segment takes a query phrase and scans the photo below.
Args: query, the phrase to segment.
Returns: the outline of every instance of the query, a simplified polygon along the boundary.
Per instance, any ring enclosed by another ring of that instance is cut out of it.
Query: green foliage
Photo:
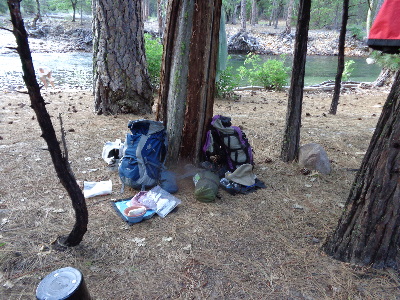
[[[400,56],[397,54],[384,54],[379,51],[372,51],[371,56],[375,61],[378,65],[384,69],[388,69],[394,71],[396,71],[400,69]]]
[[[355,69],[351,66],[356,62],[353,60],[349,60],[345,62],[344,69],[342,75],[342,81],[349,81],[351,75],[354,70]]]
[[[285,67],[285,63],[283,58],[279,59],[270,59],[263,63],[261,63],[261,59],[259,56],[252,54],[248,54],[243,66],[238,69],[241,78],[246,80],[252,85],[261,84],[265,89],[272,90],[280,90],[287,82],[289,76],[288,75],[289,68]]]
[[[361,41],[364,39],[365,35],[364,29],[363,27],[359,25],[353,25],[355,24],[347,26],[347,30],[351,35],[352,36]]]
[[[159,40],[154,38],[149,34],[144,34],[145,42],[145,49],[147,62],[148,70],[150,77],[151,82],[155,87],[159,87],[160,77],[160,73],[162,58],[163,51],[163,47]]]
[[[234,90],[239,84],[240,77],[236,71],[234,71],[232,66],[228,66],[225,70],[220,72],[218,77],[219,77],[216,83],[215,90],[216,88],[216,96],[219,97],[230,97],[233,93]],[[230,57],[228,57],[229,61]]]

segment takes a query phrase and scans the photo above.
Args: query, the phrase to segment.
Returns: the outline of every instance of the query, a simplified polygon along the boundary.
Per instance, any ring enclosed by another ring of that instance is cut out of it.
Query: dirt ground
[[[3,93],[0,102],[0,147],[2,179],[0,185],[0,263],[1,299],[34,299],[36,287],[45,276],[56,269],[69,266],[79,269],[83,274],[92,299],[363,299],[400,299],[398,274],[390,270],[374,270],[337,261],[327,256],[321,249],[326,238],[334,229],[348,195],[353,179],[365,152],[387,95],[387,90],[365,90],[342,95],[337,116],[327,114],[331,99],[330,93],[304,94],[303,119],[300,144],[312,142],[323,144],[331,160],[333,169],[330,175],[313,174],[306,176],[302,174],[299,165],[282,163],[279,157],[287,100],[286,92],[242,92],[238,101],[223,99],[216,101],[214,113],[230,116],[234,124],[242,126],[254,148],[255,162],[255,173],[268,187],[251,194],[232,196],[220,189],[220,198],[211,204],[200,203],[193,197],[193,184],[190,178],[179,182],[180,191],[175,195],[182,201],[181,205],[164,219],[157,216],[129,227],[114,211],[110,201],[134,196],[137,191],[128,189],[121,195],[118,173],[110,169],[100,156],[104,142],[124,139],[128,120],[155,117],[151,115],[96,116],[93,112],[93,98],[90,91],[69,91],[51,88],[43,93],[56,129],[60,132],[58,114],[62,114],[72,167],[78,181],[98,181],[112,179],[113,194],[86,199],[89,212],[88,232],[79,246],[63,251],[52,250],[51,243],[60,235],[68,234],[74,223],[74,214],[70,200],[56,176],[33,110],[29,106],[29,96],[19,93]]]
[[[328,114],[331,98],[329,93],[304,93],[301,145],[312,142],[322,144],[331,159],[332,173],[328,175],[315,174],[303,175],[298,164],[284,164],[279,158],[287,101],[286,92],[240,92],[238,100],[221,99],[216,101],[214,113],[232,117],[233,124],[242,126],[254,149],[256,175],[268,186],[252,194],[232,196],[220,189],[220,199],[210,204],[198,202],[193,195],[194,188],[190,178],[179,182],[179,191],[176,195],[183,203],[164,219],[157,216],[129,227],[114,211],[111,201],[134,196],[138,192],[127,188],[122,195],[118,173],[108,167],[101,157],[104,142],[124,139],[129,119],[154,118],[154,115],[138,116],[132,115],[98,116],[93,113],[94,101],[91,91],[64,90],[51,88],[42,92],[56,129],[60,133],[58,115],[62,114],[72,169],[81,185],[85,181],[113,180],[113,194],[86,199],[89,212],[88,232],[79,246],[63,251],[52,250],[51,244],[58,236],[68,234],[74,223],[74,213],[69,197],[57,178],[27,94],[3,91],[0,100],[0,169],[2,176],[0,185],[0,299],[35,299],[35,289],[46,275],[57,269],[70,266],[81,270],[92,299],[308,299],[400,299],[400,278],[393,270],[374,270],[337,261],[326,255],[321,248],[327,236],[334,230],[350,190],[352,182],[368,145],[388,92],[384,89],[358,90],[342,95],[337,116]],[[41,42],[37,41],[36,48],[40,49]]]

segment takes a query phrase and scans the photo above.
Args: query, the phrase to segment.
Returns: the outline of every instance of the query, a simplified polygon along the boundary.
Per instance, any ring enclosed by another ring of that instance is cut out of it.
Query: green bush
[[[270,90],[280,90],[283,86],[287,84],[289,67],[285,67],[284,59],[270,59],[263,63],[262,64],[261,59],[259,56],[252,54],[248,54],[243,66],[238,69],[241,78],[244,80],[246,79],[251,85],[261,84],[265,89]]]
[[[353,60],[349,60],[345,62],[344,69],[342,75],[342,81],[349,81],[351,75],[354,70],[355,69],[351,66],[356,62]]]
[[[233,70],[233,66],[228,66],[225,70],[219,73],[218,80],[216,80],[216,84],[215,86],[216,92],[216,96],[219,97],[231,97],[235,88],[238,87],[239,82],[240,78],[237,72]],[[230,57],[228,57],[229,61]]]
[[[347,31],[354,37],[358,40],[362,41],[364,38],[365,37],[364,28],[359,25],[351,25],[347,26]]]
[[[145,42],[145,48],[147,63],[148,70],[151,82],[153,86],[158,87],[160,82],[160,73],[162,58],[163,51],[163,47],[159,40],[153,37],[149,34],[144,34]]]

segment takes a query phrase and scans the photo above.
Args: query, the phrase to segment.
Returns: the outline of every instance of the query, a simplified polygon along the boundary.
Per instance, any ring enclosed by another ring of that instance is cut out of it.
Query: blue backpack
[[[128,122],[128,128],[131,130],[127,134],[124,146],[123,153],[118,170],[120,178],[123,184],[136,189],[145,189],[157,185],[160,179],[161,173],[164,168],[164,164],[167,148],[167,139],[165,129],[162,122],[142,119]]]

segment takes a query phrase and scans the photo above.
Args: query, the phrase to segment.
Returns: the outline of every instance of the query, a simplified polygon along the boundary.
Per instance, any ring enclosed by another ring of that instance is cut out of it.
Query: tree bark
[[[35,29],[37,25],[37,21],[39,20],[42,21],[41,11],[40,2],[39,0],[36,0],[37,8],[37,12],[33,20],[32,25]]]
[[[71,2],[73,10],[73,17],[72,22],[75,22],[76,20],[76,12],[77,0],[71,0]]]
[[[162,40],[163,40],[164,30],[165,30],[166,18],[166,12],[167,0],[158,0],[157,3],[157,10],[158,28],[159,35],[161,39]]]
[[[164,48],[163,61],[161,75],[161,84],[157,114],[157,119],[162,120],[166,125],[168,135],[169,145],[166,164],[170,166],[180,162],[188,162],[197,163],[207,126],[211,122],[214,100],[214,92],[216,69],[216,63],[218,51],[219,23],[220,19],[222,2],[210,0],[182,1],[174,0],[170,2]]]
[[[144,22],[148,20],[149,16],[149,7],[150,5],[149,0],[142,0],[142,19]]]
[[[389,267],[399,270],[400,222],[400,72],[398,72],[391,90],[388,96],[366,154],[352,186],[344,211],[332,236],[328,238],[324,246],[324,250],[338,260],[363,265],[371,265],[376,268],[384,268]]]
[[[93,31],[94,35],[93,52],[93,67],[95,103],[95,111],[99,114],[114,114],[123,113],[144,114],[152,112],[153,98],[153,93],[146,65],[143,31],[143,24],[141,12],[141,1],[130,1],[126,0],[117,2],[110,0],[94,0],[93,5]]]
[[[389,69],[383,68],[385,69],[382,69],[378,77],[373,83],[374,86],[380,87],[387,86],[393,83],[395,73],[396,72]]]
[[[291,32],[291,24],[293,12],[294,0],[289,0],[288,5],[287,12],[286,25],[285,29],[283,33],[286,34],[290,34]]]
[[[302,103],[304,83],[305,68],[307,49],[307,45],[309,25],[311,4],[311,0],[301,0],[300,3],[299,13],[296,33],[294,54],[292,67],[291,84],[289,90],[288,105],[286,119],[286,126],[283,139],[281,153],[281,159],[285,162],[290,162],[297,159],[298,155],[300,140],[301,115],[302,111]]]
[[[251,22],[250,22],[252,26],[255,26],[257,23],[257,0],[252,0],[252,4],[251,17]]]
[[[73,229],[67,237],[59,237],[59,243],[66,246],[76,246],[82,241],[83,237],[87,230],[88,218],[88,214],[85,200],[82,192],[73,174],[66,156],[62,153],[50,116],[47,111],[45,106],[45,102],[40,92],[40,88],[37,82],[28,41],[28,36],[21,16],[19,0],[8,0],[8,4],[12,21],[14,34],[18,45],[17,50],[20,56],[23,70],[23,78],[26,85],[31,102],[31,106],[35,112],[38,121],[42,132],[42,136],[46,142],[58,177],[71,198],[73,208],[75,212],[76,219]]]
[[[241,0],[241,31],[246,32],[246,4],[247,0]]]
[[[333,96],[329,113],[335,115],[337,112],[337,107],[338,107],[341,88],[341,84],[345,63],[345,42],[347,27],[347,23],[349,15],[349,0],[344,0],[343,2],[342,19],[342,23],[339,37],[338,54],[338,63],[337,72],[335,78],[335,84]]]

